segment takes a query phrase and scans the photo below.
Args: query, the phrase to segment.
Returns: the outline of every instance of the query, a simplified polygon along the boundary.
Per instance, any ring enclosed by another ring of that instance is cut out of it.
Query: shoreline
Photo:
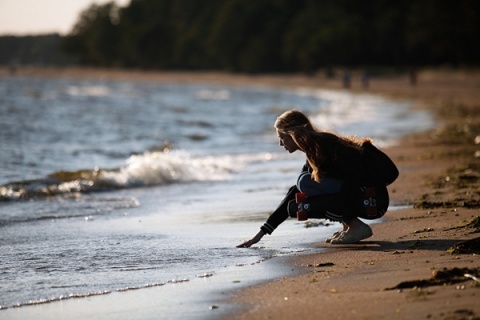
[[[477,319],[480,315],[478,302],[480,283],[462,276],[454,277],[451,271],[463,268],[479,276],[479,223],[480,191],[477,186],[480,179],[480,167],[478,163],[480,156],[480,99],[478,75],[473,75],[469,78],[458,74],[449,77],[429,71],[420,78],[426,78],[428,82],[412,87],[399,80],[385,80],[395,82],[397,86],[391,87],[386,82],[367,92],[397,99],[412,99],[417,107],[433,111],[436,123],[435,129],[409,135],[400,140],[396,146],[384,149],[400,168],[400,178],[389,187],[391,203],[410,204],[414,207],[386,213],[387,220],[372,224],[373,237],[354,245],[328,245],[321,239],[313,245],[326,252],[291,259],[290,263],[303,268],[305,274],[295,277],[282,278],[268,284],[243,290],[235,295],[234,301],[245,306],[244,310],[233,315],[233,319],[289,319],[293,318],[310,319],[321,317],[336,319]],[[456,244],[476,238],[475,250],[468,253],[458,253],[454,251]],[[444,271],[451,272],[444,282],[435,283],[436,276]]]
[[[419,73],[417,85],[411,86],[407,76],[371,78],[368,89],[363,88],[359,77],[354,75],[351,89],[343,89],[341,79],[327,79],[320,75],[311,76],[297,75],[235,75],[213,72],[148,72],[73,68],[59,69],[37,68],[20,68],[16,74],[62,77],[93,77],[99,79],[125,79],[142,81],[242,85],[260,85],[290,88],[302,87],[341,90],[378,95],[393,99],[415,101],[415,107],[428,109],[435,114],[436,127],[430,131],[406,136],[394,147],[384,149],[400,167],[400,178],[389,187],[391,203],[402,205],[409,204],[417,207],[387,213],[385,220],[372,225],[374,236],[361,244],[338,246],[327,245],[320,239],[312,245],[323,252],[290,258],[286,263],[302,271],[301,275],[287,277],[235,291],[233,299],[226,302],[233,311],[224,316],[235,319],[296,318],[308,319],[323,316],[335,319],[365,318],[374,319],[406,319],[419,318],[442,319],[462,319],[480,317],[480,308],[477,304],[479,292],[474,280],[451,284],[392,290],[385,290],[405,281],[430,279],[433,272],[445,268],[478,268],[479,254],[453,254],[446,252],[460,241],[478,238],[478,227],[460,227],[478,216],[480,192],[477,186],[480,179],[479,152],[480,105],[480,73],[427,70]],[[8,74],[8,70],[0,68],[0,75]],[[368,306],[363,311],[359,306]]]

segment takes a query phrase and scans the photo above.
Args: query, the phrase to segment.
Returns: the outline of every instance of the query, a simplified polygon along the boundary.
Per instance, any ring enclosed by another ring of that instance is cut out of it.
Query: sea
[[[380,147],[393,146],[402,135],[433,127],[432,117],[428,112],[414,109],[410,101],[392,101],[375,95],[309,88],[283,89],[251,84],[233,86],[203,83],[194,84],[134,81],[91,78],[18,76],[0,76],[0,319],[19,319],[33,310],[37,319],[60,319],[58,309],[65,319],[190,319],[212,319],[236,308],[225,301],[232,290],[263,282],[296,272],[286,261],[289,257],[321,251],[311,244],[321,242],[341,226],[327,221],[317,221],[316,226],[290,219],[252,248],[235,248],[238,244],[254,236],[295,180],[305,160],[300,152],[289,154],[280,146],[273,125],[277,116],[288,109],[297,109],[306,113],[318,128],[344,135],[369,136]]]

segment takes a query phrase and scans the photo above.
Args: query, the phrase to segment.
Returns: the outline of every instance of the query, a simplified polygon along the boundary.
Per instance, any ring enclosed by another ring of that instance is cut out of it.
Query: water
[[[303,223],[287,220],[271,237],[267,235],[255,249],[236,249],[235,245],[254,235],[294,181],[304,161],[302,154],[288,154],[279,146],[273,126],[274,119],[285,110],[297,108],[307,113],[318,127],[344,134],[373,137],[378,146],[392,144],[400,135],[430,127],[432,122],[428,113],[410,110],[410,104],[389,101],[370,95],[357,95],[344,91],[301,89],[293,91],[250,86],[240,87],[168,84],[64,78],[2,77],[0,81],[0,306],[9,309],[0,311],[12,317],[31,305],[82,298],[105,301],[94,295],[123,297],[125,291],[137,290],[136,297],[152,289],[163,303],[156,303],[152,312],[161,311],[170,318],[187,316],[195,311],[195,301],[222,290],[280,276],[288,271],[281,268],[267,268],[265,262],[313,250],[309,243],[322,240],[332,231],[330,227],[305,229]],[[183,287],[182,301],[192,301],[191,308],[175,309],[175,289],[181,283]]]

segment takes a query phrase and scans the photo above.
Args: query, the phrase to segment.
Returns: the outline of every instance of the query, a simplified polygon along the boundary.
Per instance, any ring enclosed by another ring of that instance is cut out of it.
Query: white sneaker
[[[354,230],[349,229],[330,241],[331,244],[352,244],[368,238],[372,236],[374,234],[369,226],[365,224],[359,227]]]

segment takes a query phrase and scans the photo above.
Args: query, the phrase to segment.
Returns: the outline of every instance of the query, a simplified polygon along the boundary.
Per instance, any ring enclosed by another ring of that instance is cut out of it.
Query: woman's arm
[[[248,248],[254,244],[258,242],[262,239],[265,234],[266,233],[262,230],[260,230],[252,239],[248,240],[237,246],[237,248]]]
[[[267,220],[263,226],[262,224],[261,230],[251,239],[237,246],[239,248],[245,247],[247,248],[261,240],[261,239],[266,233],[270,234],[283,222],[289,217],[288,210],[288,202],[295,198],[295,193],[299,192],[296,186],[292,186],[285,197],[275,211],[271,214]]]

